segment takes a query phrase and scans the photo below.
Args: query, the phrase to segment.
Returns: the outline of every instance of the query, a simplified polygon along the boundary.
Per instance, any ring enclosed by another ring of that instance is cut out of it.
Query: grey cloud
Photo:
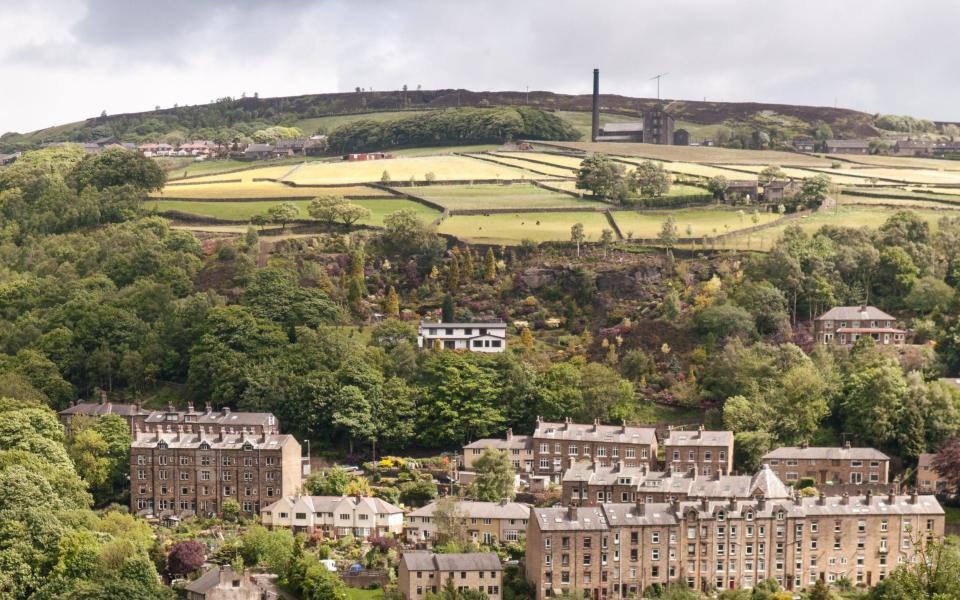
[[[0,39],[0,72],[35,65],[35,77],[44,78],[46,68],[69,65],[91,72],[89,89],[81,89],[73,118],[94,114],[113,97],[111,86],[162,90],[163,98],[142,100],[147,106],[117,106],[115,110],[138,110],[174,98],[183,105],[257,89],[262,95],[345,91],[357,86],[390,89],[421,84],[426,88],[531,89],[586,94],[591,68],[600,67],[604,92],[651,97],[657,92],[649,77],[668,70],[662,89],[667,98],[834,105],[874,112],[893,112],[940,119],[960,119],[954,100],[960,91],[956,77],[960,56],[952,47],[953,30],[960,19],[960,4],[944,0],[909,3],[893,0],[727,0],[723,1],[672,0],[668,3],[631,0],[477,0],[473,2],[432,0],[291,0],[215,2],[172,0],[157,3],[122,0],[86,0],[86,13],[66,29],[71,41],[6,48]],[[0,97],[0,115],[9,122],[0,125],[20,129],[17,119],[39,126],[64,119],[35,113],[30,103],[10,106]]]

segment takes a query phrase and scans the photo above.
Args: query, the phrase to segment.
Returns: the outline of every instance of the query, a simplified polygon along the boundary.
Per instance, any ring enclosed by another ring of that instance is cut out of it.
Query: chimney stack
[[[502,498],[499,503],[501,507],[502,506],[506,506],[509,502],[509,499],[507,498]]]
[[[888,505],[894,505],[895,503],[896,498],[894,488],[891,487],[888,492]]]
[[[870,489],[868,489],[865,494],[865,500],[864,504],[867,506],[870,506],[872,501],[873,491]]]
[[[508,441],[512,439],[513,437],[513,433],[512,428],[508,428],[506,432],[506,438]]]
[[[600,122],[599,87],[599,69],[593,69],[593,84],[592,107],[592,128],[591,141],[594,142],[598,141]]]
[[[598,417],[597,419],[596,417],[593,423],[593,432],[594,432],[598,431],[599,421]]]
[[[704,512],[708,511],[709,507],[709,502],[707,498],[702,496],[701,501],[701,510]]]
[[[569,458],[568,456],[568,468],[573,468],[576,462],[574,457],[570,456]]]
[[[627,425],[625,420],[622,420],[621,423],[621,433],[626,433]]]
[[[642,517],[645,513],[645,504],[638,498],[635,502],[635,514]]]
[[[106,391],[104,390],[100,390],[99,400],[101,405],[106,404],[108,396]]]
[[[844,492],[841,497],[841,505],[848,505],[849,503],[849,496],[847,492]]]
[[[765,510],[766,498],[762,496],[757,499],[757,507],[758,511],[762,511]]]
[[[573,521],[578,520],[578,510],[576,506],[569,506],[568,509],[568,520]]]
[[[918,494],[916,490],[914,490],[911,495],[909,500],[910,504],[914,505],[917,504],[918,498]]]
[[[826,504],[826,495],[822,492],[821,491],[818,497],[818,505],[823,506],[827,505]]]
[[[205,412],[208,414],[212,413],[212,405],[209,401],[205,403]]]
[[[847,450],[851,449],[851,442],[849,441],[845,441],[843,445],[843,448]]]
[[[194,405],[192,401],[191,401],[187,403],[187,412],[190,413],[194,413]]]

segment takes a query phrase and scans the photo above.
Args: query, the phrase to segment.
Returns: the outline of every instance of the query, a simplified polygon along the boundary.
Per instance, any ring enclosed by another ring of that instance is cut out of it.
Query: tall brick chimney
[[[593,84],[592,107],[592,128],[591,141],[596,142],[598,138],[600,123],[599,114],[600,110],[599,99],[599,69],[593,69]]]

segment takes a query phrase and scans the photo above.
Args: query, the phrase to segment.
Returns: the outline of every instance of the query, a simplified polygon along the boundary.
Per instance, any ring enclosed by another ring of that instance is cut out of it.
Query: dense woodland
[[[750,471],[769,447],[806,441],[834,445],[842,437],[892,453],[910,469],[919,453],[935,450],[960,431],[960,396],[937,377],[960,374],[958,306],[960,220],[943,219],[935,232],[910,212],[895,212],[879,230],[826,227],[811,235],[795,227],[767,254],[673,255],[667,230],[663,250],[637,254],[609,243],[574,254],[574,246],[477,248],[452,245],[408,211],[390,215],[382,232],[320,233],[316,239],[281,241],[261,269],[258,231],[208,244],[139,209],[146,193],[163,185],[163,175],[150,160],[119,149],[88,157],[72,146],[30,152],[0,175],[0,392],[3,414],[0,452],[0,589],[18,598],[92,598],[120,594],[133,598],[164,597],[156,585],[154,542],[145,525],[120,511],[90,512],[122,496],[127,434],[114,419],[82,424],[66,439],[53,411],[106,390],[115,401],[184,402],[275,412],[286,431],[313,441],[315,450],[355,460],[377,451],[450,450],[481,436],[530,431],[535,418],[649,422],[671,405],[736,433],[736,468]],[[915,332],[915,344],[901,352],[862,341],[851,349],[812,347],[807,321],[830,306],[866,301],[894,312]],[[452,319],[496,317],[527,322],[502,356],[415,351],[415,324],[420,314]],[[295,582],[318,567],[302,563],[291,538],[282,571]],[[370,326],[374,311],[387,317]]]

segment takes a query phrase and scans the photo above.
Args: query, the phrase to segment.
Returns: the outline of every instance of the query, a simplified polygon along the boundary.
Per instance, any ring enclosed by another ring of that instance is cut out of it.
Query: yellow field
[[[918,168],[923,169],[937,170],[960,171],[960,161],[917,157],[902,157],[871,155],[864,156],[856,155],[829,155],[829,158],[844,161],[848,161],[865,165],[884,167]]]
[[[250,182],[254,179],[279,179],[297,165],[279,165],[246,170],[229,173],[221,173],[200,177],[186,179],[174,183],[185,183],[183,184],[225,180],[234,180],[239,179],[245,182]]]
[[[723,176],[728,179],[749,180],[756,180],[758,175],[747,173],[711,166],[694,163],[652,161],[662,165],[667,172],[693,176],[708,177]],[[629,159],[622,159],[636,165],[644,161],[641,159]]]
[[[541,173],[552,176],[561,177],[572,177],[576,174],[575,170],[566,167],[546,165],[530,162],[507,156],[497,155],[490,157],[501,163],[529,171],[530,178],[534,178]]]
[[[582,161],[582,157],[568,156],[549,153],[535,152],[498,152],[497,156],[508,156],[521,159],[528,159],[535,160],[573,169],[578,169]]]
[[[375,188],[360,186],[348,186],[332,188],[297,188],[274,182],[239,182],[233,183],[167,186],[159,192],[150,195],[157,198],[216,199],[281,198],[311,198],[321,195],[362,196],[380,196],[389,197],[388,193]]]
[[[567,148],[587,152],[599,152],[614,155],[633,156],[664,160],[721,164],[770,164],[800,166],[820,166],[829,167],[831,161],[822,158],[796,153],[776,151],[741,150],[712,147],[680,146],[632,143],[602,142],[550,142],[550,146]]]
[[[382,160],[305,164],[286,179],[301,184],[344,184],[380,182],[383,172],[387,171],[393,181],[408,181],[412,178],[423,183],[426,173],[433,173],[437,180],[512,179],[531,179],[531,172],[507,166],[503,166],[467,157],[455,156],[430,156],[426,157],[397,158]]]
[[[824,174],[828,175],[833,183],[844,185],[868,186],[872,185],[865,172],[861,177],[854,176],[853,172],[849,175],[843,175],[839,174],[842,170],[829,173],[821,172],[825,169],[806,169],[800,168],[782,167],[781,170],[784,174],[793,179],[802,179],[812,177],[819,174]],[[736,168],[747,170],[758,174],[768,166],[766,165],[737,165]]]
[[[928,193],[944,194],[947,195],[956,196],[960,195],[960,188],[948,188],[928,187],[921,190],[913,190],[916,191],[920,191]]]
[[[863,177],[897,181],[906,183],[927,184],[960,184],[960,171],[938,171],[926,169],[902,169],[880,168],[844,169],[821,169],[816,170],[832,176],[857,175]]]

